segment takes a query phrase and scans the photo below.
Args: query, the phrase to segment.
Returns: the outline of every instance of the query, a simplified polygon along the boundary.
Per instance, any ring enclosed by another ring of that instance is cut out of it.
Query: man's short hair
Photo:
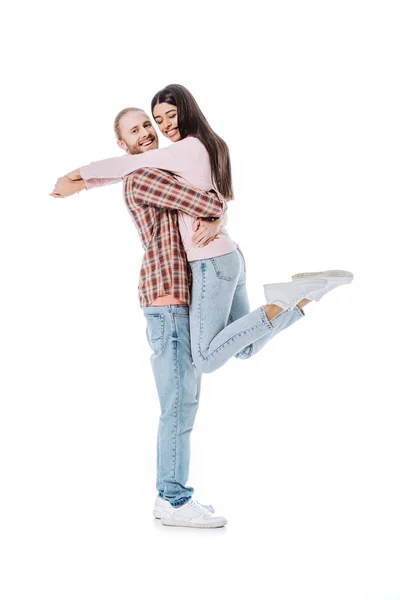
[[[128,113],[131,112],[142,112],[146,114],[144,110],[142,109],[137,108],[133,107],[128,107],[123,109],[119,112],[115,118],[114,123],[114,130],[117,140],[121,139],[120,132],[120,122],[123,116]]]

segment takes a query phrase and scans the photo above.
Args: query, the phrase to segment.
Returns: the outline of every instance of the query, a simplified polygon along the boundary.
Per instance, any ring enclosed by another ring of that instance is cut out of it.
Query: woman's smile
[[[169,130],[165,132],[168,137],[171,138],[178,132],[178,128],[176,127],[174,128]]]

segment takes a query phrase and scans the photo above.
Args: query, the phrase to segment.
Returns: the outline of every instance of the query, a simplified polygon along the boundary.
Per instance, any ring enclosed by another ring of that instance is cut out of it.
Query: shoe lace
[[[195,510],[201,513],[203,516],[210,517],[212,516],[212,513],[204,506],[197,501],[192,499],[188,502],[188,506],[192,507]]]

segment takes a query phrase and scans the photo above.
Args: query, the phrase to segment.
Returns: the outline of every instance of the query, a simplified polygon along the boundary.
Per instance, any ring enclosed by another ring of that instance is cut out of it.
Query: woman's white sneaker
[[[322,292],[326,286],[326,282],[324,278],[316,277],[302,277],[300,278],[296,278],[289,282],[269,284],[264,285],[264,293],[267,304],[274,304],[285,310],[291,310],[303,299],[311,299],[310,295],[317,292]]]
[[[195,500],[192,499],[180,506],[174,507],[170,505],[163,510],[161,514],[161,521],[163,525],[170,526],[188,527],[197,528],[217,528],[226,525],[227,521],[223,516],[217,516],[205,507]]]
[[[159,496],[158,495],[155,501],[153,512],[153,516],[157,519],[161,519],[161,515],[163,510],[168,507],[171,506],[170,503]],[[214,507],[210,504],[208,505],[202,505],[206,508],[212,513],[216,512],[215,511]]]
[[[312,272],[304,273],[299,273],[292,276],[292,281],[300,281],[311,278],[320,277],[326,280],[326,287],[322,290],[311,293],[308,299],[318,301],[328,292],[339,286],[352,283],[354,276],[351,272],[340,270],[331,270],[329,271]]]

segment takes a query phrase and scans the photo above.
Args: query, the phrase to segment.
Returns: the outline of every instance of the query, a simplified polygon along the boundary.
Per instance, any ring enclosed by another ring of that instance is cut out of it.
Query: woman
[[[246,288],[246,273],[244,257],[239,247],[229,236],[223,222],[217,237],[205,246],[196,248],[192,247],[193,232],[196,226],[194,218],[180,211],[179,216],[179,226],[183,243],[192,272],[192,299],[190,309],[190,319],[192,354],[196,368],[203,372],[212,372],[224,364],[230,357],[247,358],[255,354],[277,333],[295,322],[304,314],[302,308],[313,300],[318,300],[335,287],[352,281],[353,275],[346,271],[331,271],[296,274],[291,282],[265,285],[264,290],[267,304],[250,312]],[[179,85],[169,85],[155,95],[152,101],[152,114],[162,134],[173,142],[173,147],[93,163],[69,174],[72,179],[98,180],[104,183],[105,178],[115,181],[144,166],[159,168],[176,173],[194,186],[204,190],[215,190],[229,202],[233,196],[229,151],[227,145],[211,128],[194,98],[187,89]],[[61,185],[54,190],[62,195],[69,195]],[[157,306],[157,299],[152,305]]]

